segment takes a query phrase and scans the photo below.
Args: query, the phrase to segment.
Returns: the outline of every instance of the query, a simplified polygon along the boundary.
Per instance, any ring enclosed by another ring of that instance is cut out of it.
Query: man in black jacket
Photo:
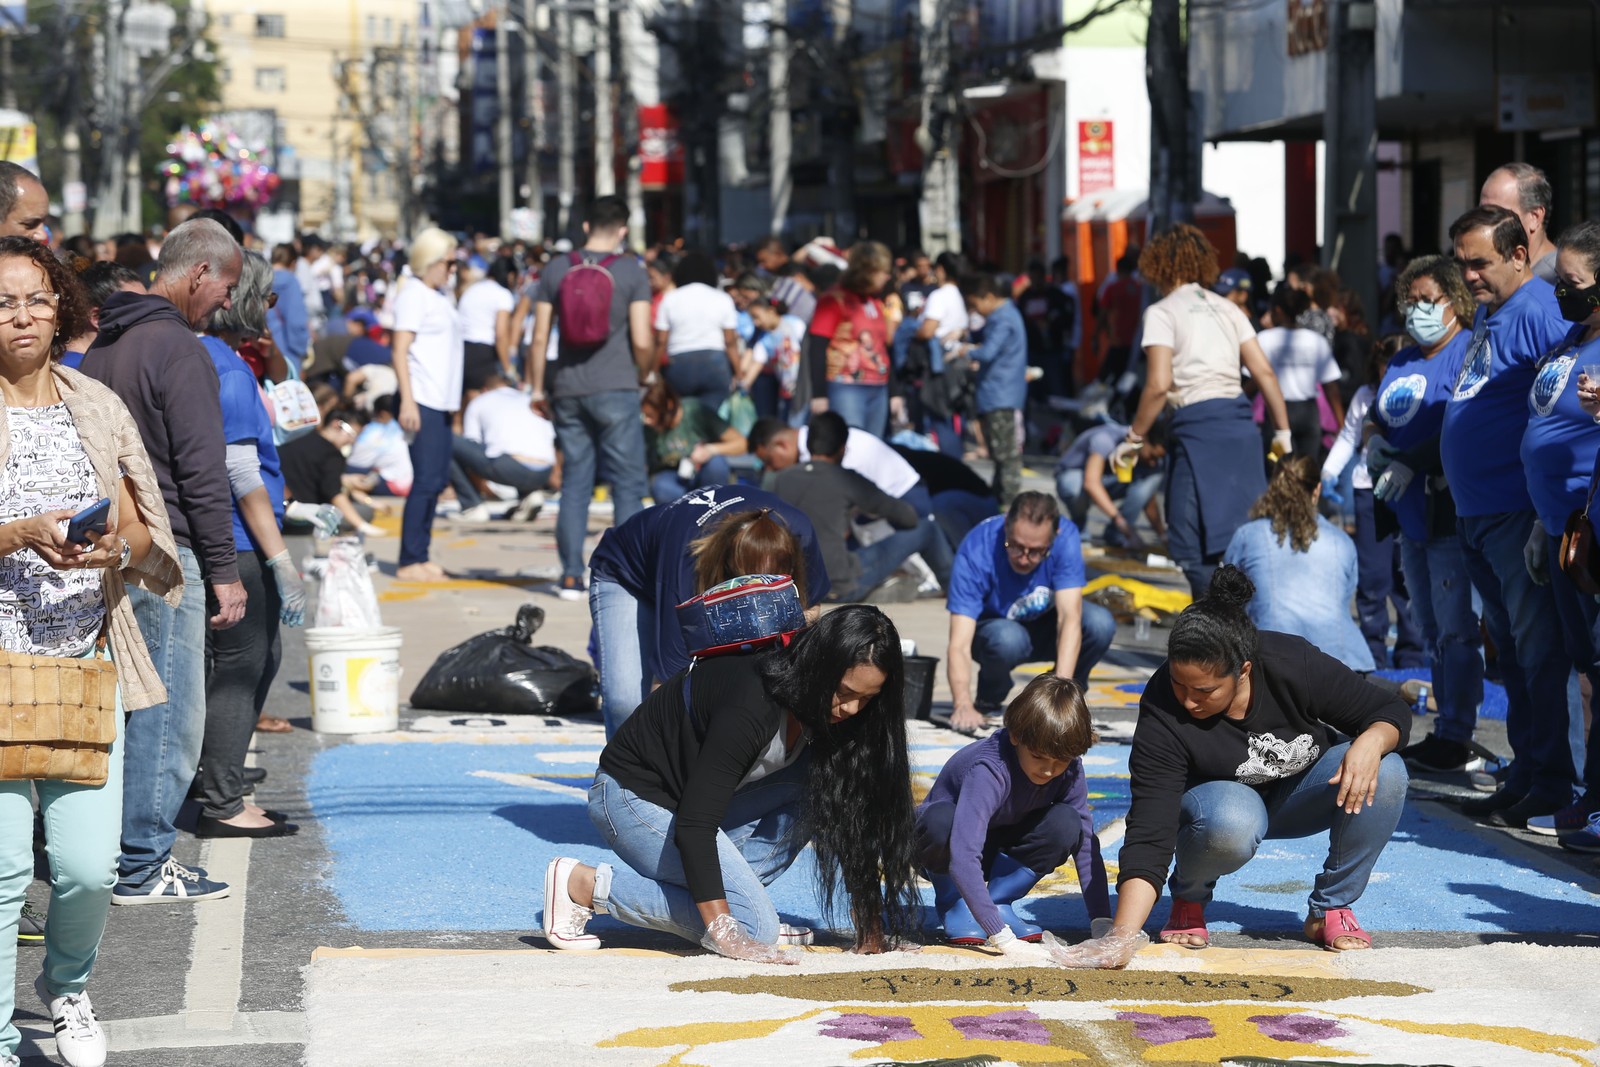
[[[849,429],[837,412],[824,412],[813,416],[808,426],[809,460],[791,465],[777,474],[772,488],[783,501],[799,509],[811,520],[833,590],[833,599],[843,602],[859,601],[915,553],[921,553],[932,568],[939,559],[945,564],[934,572],[942,587],[949,579],[948,552],[937,553],[934,538],[944,538],[937,525],[905,500],[891,497],[866,478],[841,466]],[[888,521],[897,531],[885,539],[852,550],[847,544],[856,512]]]
[[[232,525],[232,494],[227,474],[218,379],[212,360],[195,335],[217,310],[228,307],[242,268],[242,251],[221,224],[197,218],[174,229],[163,244],[150,293],[115,293],[100,311],[98,336],[83,360],[81,372],[106,384],[124,401],[139,428],[166,503],[187,588],[176,609],[154,595],[129,588],[136,619],[168,695],[167,702],[130,715],[124,737],[124,793],[122,847],[114,904],[180,902],[227,895],[229,888],[185,868],[171,857],[176,817],[198,766],[205,716],[205,626],[223,630],[241,621],[246,596],[237,571]]]

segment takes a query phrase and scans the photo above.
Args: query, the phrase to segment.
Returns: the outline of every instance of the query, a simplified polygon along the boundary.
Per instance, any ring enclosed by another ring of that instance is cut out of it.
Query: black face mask
[[[1563,284],[1556,287],[1556,296],[1560,312],[1565,320],[1575,323],[1583,323],[1600,307],[1600,282],[1582,289]]]

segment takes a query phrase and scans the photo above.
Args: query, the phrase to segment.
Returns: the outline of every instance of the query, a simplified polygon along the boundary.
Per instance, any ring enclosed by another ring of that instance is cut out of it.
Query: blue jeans
[[[991,495],[980,495],[959,489],[943,490],[931,496],[931,504],[935,518],[943,531],[950,545],[958,547],[973,527],[996,514],[998,510],[995,498]]]
[[[123,742],[125,767],[123,781],[120,883],[130,887],[143,886],[169,858],[176,835],[175,821],[194,778],[199,763],[206,713],[205,653],[207,620],[207,597],[197,557],[189,547],[177,547],[185,588],[178,608],[172,608],[161,598],[130,585],[128,593],[139,629],[168,697],[167,702],[139,710],[128,718]]]
[[[475,475],[491,482],[511,486],[521,497],[543,488],[550,482],[553,467],[535,468],[529,467],[507,453],[490,459],[482,443],[459,435],[453,435],[449,479],[463,508],[480,505],[484,501],[471,479]]]
[[[1358,570],[1356,609],[1360,628],[1378,669],[1389,668],[1391,661],[1387,643],[1390,602],[1394,606],[1396,635],[1393,660],[1395,668],[1421,667],[1425,658],[1409,603],[1408,587],[1402,572],[1397,535],[1378,539],[1376,530],[1375,499],[1371,489],[1353,489]]]
[[[701,350],[671,354],[661,372],[663,378],[681,398],[694,397],[714,413],[728,397],[732,388],[732,367],[724,350]]]
[[[1164,471],[1139,468],[1148,472],[1128,483],[1119,483],[1114,474],[1103,476],[1103,484],[1114,501],[1119,496],[1123,499],[1119,511],[1131,528],[1136,527],[1140,517],[1151,500],[1162,487],[1165,476]],[[1056,475],[1056,490],[1066,507],[1069,516],[1080,531],[1084,531],[1092,502],[1084,488],[1084,470],[1079,468],[1058,471]],[[1104,535],[1107,543],[1120,544],[1124,540],[1116,527],[1107,527]]]
[[[1484,669],[1478,614],[1473,610],[1472,590],[1460,538],[1453,534],[1423,542],[1401,535],[1400,543],[1402,565],[1408,587],[1417,592],[1408,601],[1421,632],[1421,641],[1428,655],[1434,693],[1439,710],[1433,732],[1444,739],[1464,743],[1472,740],[1478,709],[1482,702]]]
[[[629,388],[573,397],[555,397],[552,402],[552,419],[563,456],[563,480],[557,526],[557,545],[564,576],[582,581],[589,509],[596,479],[597,462],[603,466],[611,482],[614,505],[613,525],[620,525],[642,509],[646,485],[645,444],[637,390]]]
[[[623,865],[597,864],[593,896],[595,910],[634,926],[671,933],[698,945],[705,932],[674,838],[674,813],[640,798],[601,771],[589,791],[589,818]],[[718,860],[729,910],[754,940],[775,945],[779,932],[779,917],[765,889],[791,866],[805,842],[792,839],[804,791],[809,760],[803,754],[793,765],[734,792],[717,836]]]
[[[1592,693],[1600,693],[1600,606],[1593,597],[1580,592],[1555,562],[1559,557],[1560,537],[1547,534],[1549,541],[1547,555],[1551,576],[1551,587],[1566,640],[1566,650],[1575,668],[1589,679]],[[1600,716],[1591,720],[1586,745],[1583,736],[1583,708],[1580,703],[1574,705],[1571,727],[1571,742],[1574,753],[1584,750],[1582,781],[1587,793],[1600,800],[1600,724]]]
[[[413,468],[413,482],[403,508],[401,541],[398,563],[401,567],[428,561],[434,516],[439,495],[449,482],[452,446],[451,416],[448,412],[419,405],[421,424],[409,447]]]
[[[605,732],[608,741],[650,693],[653,679],[648,676],[645,664],[654,655],[656,626],[654,605],[636,598],[618,583],[597,577],[589,586],[589,602],[596,644],[595,665],[599,675]]]
[[[733,480],[726,457],[714,455],[696,471],[695,477],[688,481],[680,479],[676,468],[658,471],[650,476],[650,495],[657,505],[667,503],[696,488],[731,484]]]
[[[827,395],[830,410],[837,412],[846,422],[848,426],[864,430],[881,438],[887,430],[888,408],[888,389],[886,385],[867,385],[851,383],[829,382]]]
[[[120,735],[109,750],[107,782],[98,788],[56,780],[0,781],[0,976],[0,1058],[15,1053],[22,1039],[12,1019],[15,1011],[17,928],[21,908],[34,871],[32,791],[37,788],[44,825],[51,884],[43,966],[46,987],[56,995],[77,994],[87,987],[108,917],[116,873],[123,790],[124,738]],[[134,718],[149,713],[149,709],[134,713]],[[118,722],[122,721],[119,691]]]
[[[851,550],[860,566],[859,575],[851,586],[834,586],[831,598],[840,602],[858,602],[893,573],[913,554],[920,554],[943,586],[948,585],[953,554],[943,532],[931,518],[924,517],[911,529],[898,531],[879,541]]]
[[[1537,586],[1527,572],[1522,552],[1537,519],[1531,511],[1457,518],[1468,572],[1482,598],[1485,622],[1496,647],[1508,701],[1507,734],[1514,758],[1504,785],[1513,795],[1527,795],[1564,805],[1570,800],[1576,774],[1569,734],[1570,723],[1567,684],[1572,668],[1550,586]]]
[[[972,644],[972,657],[979,669],[976,697],[978,703],[993,706],[1002,704],[1012,689],[1012,669],[1026,662],[1054,662],[1057,650],[1057,621],[1053,610],[1025,623],[1010,619],[988,618],[977,622]],[[1091,669],[1108,651],[1116,635],[1116,621],[1112,613],[1100,605],[1085,601],[1082,606],[1082,632],[1078,658],[1072,677],[1086,687]]]
[[[1314,880],[1308,902],[1310,916],[1319,916],[1331,909],[1351,907],[1363,895],[1378,857],[1392,837],[1403,810],[1409,778],[1403,759],[1393,752],[1381,760],[1374,803],[1352,816],[1334,805],[1338,787],[1328,784],[1349,748],[1349,742],[1330,747],[1313,766],[1298,775],[1259,789],[1231,780],[1205,782],[1189,789],[1182,798],[1174,866],[1169,885],[1173,897],[1193,903],[1209,903],[1218,879],[1243,867],[1255,854],[1262,840],[1301,838],[1330,831],[1328,859]]]

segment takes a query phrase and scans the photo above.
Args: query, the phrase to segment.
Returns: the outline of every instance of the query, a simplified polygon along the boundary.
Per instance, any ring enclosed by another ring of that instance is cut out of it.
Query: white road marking
[[[235,1015],[229,1028],[196,1032],[188,1022],[186,1014],[103,1021],[111,1053],[164,1048],[217,1047],[259,1044],[303,1044],[306,1040],[306,1023],[303,1013],[265,1011]],[[21,1057],[56,1056],[56,1049],[52,1029],[48,1023],[17,1019],[17,1025],[24,1038],[16,1053]]]

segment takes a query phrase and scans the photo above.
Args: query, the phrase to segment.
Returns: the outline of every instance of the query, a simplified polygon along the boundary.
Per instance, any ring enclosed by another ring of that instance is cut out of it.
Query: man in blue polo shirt
[[[1501,826],[1524,827],[1529,817],[1553,813],[1569,804],[1576,776],[1569,736],[1567,685],[1571,670],[1551,590],[1535,581],[1523,554],[1533,538],[1542,550],[1544,538],[1529,496],[1519,446],[1529,419],[1528,396],[1541,356],[1561,342],[1566,331],[1551,285],[1535,276],[1522,223],[1516,214],[1498,206],[1480,206],[1457,219],[1450,229],[1455,257],[1479,307],[1459,378],[1445,411],[1441,439],[1442,462],[1454,499],[1468,573],[1483,599],[1484,620],[1497,649],[1508,700],[1507,735],[1515,756],[1503,787],[1495,794],[1462,805],[1462,811]]]
[[[1027,661],[1054,661],[1056,675],[1086,684],[1091,667],[1109,650],[1117,628],[1110,611],[1082,599],[1085,574],[1078,527],[1063,521],[1053,496],[1030,490],[1015,497],[1006,515],[986,519],[973,528],[958,548],[949,583],[947,606],[950,616],[947,669],[953,704],[950,728],[970,733],[983,724],[983,713],[1000,709],[1012,687],[1011,670]],[[972,667],[978,666],[976,703],[972,696]]]

